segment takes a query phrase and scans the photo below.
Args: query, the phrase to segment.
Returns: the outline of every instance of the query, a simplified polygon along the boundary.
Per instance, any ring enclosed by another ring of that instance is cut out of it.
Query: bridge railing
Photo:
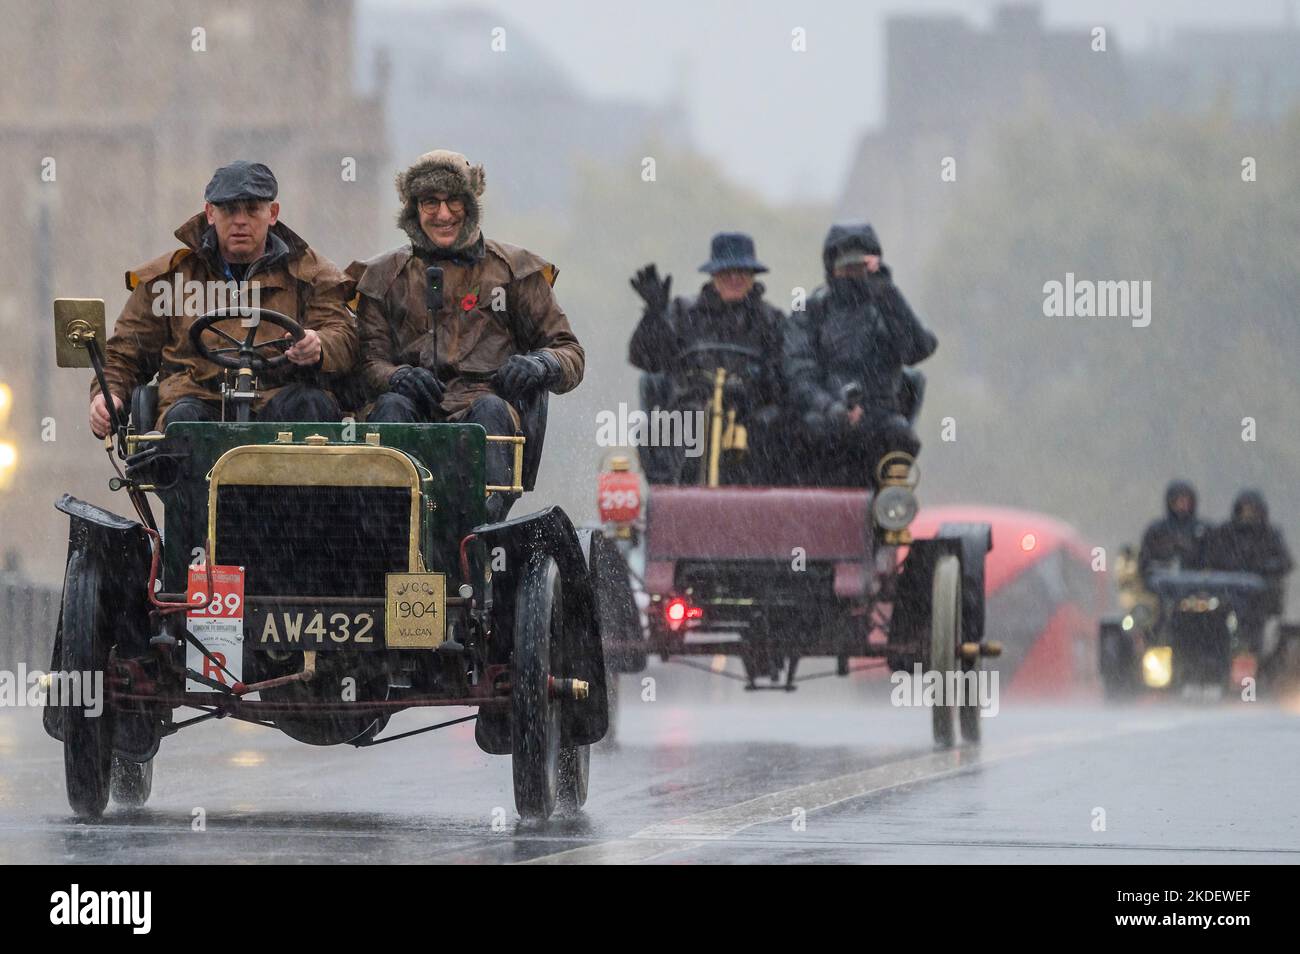
[[[21,662],[31,669],[45,669],[49,666],[58,617],[61,594],[59,587],[39,584],[0,572],[0,669],[13,672]]]

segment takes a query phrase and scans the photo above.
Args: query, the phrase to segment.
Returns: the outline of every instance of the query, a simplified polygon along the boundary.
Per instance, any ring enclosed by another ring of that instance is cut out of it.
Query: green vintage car
[[[485,752],[512,756],[516,809],[527,819],[545,819],[559,804],[579,808],[587,796],[590,745],[603,738],[609,716],[599,620],[627,616],[611,602],[632,599],[630,591],[597,582],[620,577],[603,565],[618,553],[598,532],[576,531],[562,510],[553,508],[491,525],[484,523],[487,492],[520,494],[526,436],[502,439],[515,443],[513,484],[495,488],[485,485],[486,432],[475,424],[254,423],[248,419],[258,372],[276,360],[252,344],[258,321],[271,321],[299,339],[303,330],[287,316],[254,308],[252,317],[217,311],[197,319],[191,337],[207,358],[235,370],[222,423],[177,423],[152,434],[148,390],[137,390],[129,421],[115,420],[106,445],[119,473],[109,485],[129,497],[135,516],[127,519],[65,494],[56,505],[72,522],[60,620],[54,643],[50,683],[104,674],[102,713],[76,693],[52,694],[45,710],[45,729],[64,744],[68,799],[78,816],[97,818],[110,800],[137,806],[148,797],[160,740],[194,723],[225,717],[271,726],[306,744],[370,746],[414,733],[382,734],[393,713],[416,707],[473,706],[478,713],[415,731],[476,719],[476,741]],[[102,382],[103,302],[65,299],[56,303],[56,344],[60,367],[94,367]],[[226,328],[232,347],[213,349],[199,333]],[[161,501],[165,534],[150,505]]]

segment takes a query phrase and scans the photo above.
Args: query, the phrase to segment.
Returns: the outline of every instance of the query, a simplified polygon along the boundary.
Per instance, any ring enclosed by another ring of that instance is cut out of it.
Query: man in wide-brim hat
[[[666,405],[682,405],[689,382],[681,379],[693,371],[713,372],[715,364],[726,371],[724,405],[749,432],[747,459],[728,467],[725,482],[774,482],[776,462],[770,437],[779,415],[784,390],[781,373],[783,311],[764,301],[764,287],[756,277],[769,270],[757,259],[753,238],[742,232],[722,232],[713,236],[709,259],[698,269],[709,276],[696,296],[671,298],[671,276],[660,277],[654,263],[643,267],[630,282],[646,306],[629,345],[629,362],[646,372],[649,383],[663,382],[656,401]],[[694,481],[696,463],[658,448],[642,449],[643,463],[651,480]]]

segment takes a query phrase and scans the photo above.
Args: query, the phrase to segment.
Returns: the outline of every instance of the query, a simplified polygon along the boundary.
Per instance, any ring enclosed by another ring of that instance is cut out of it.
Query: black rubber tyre
[[[562,707],[560,701],[552,698],[549,687],[554,651],[557,663],[563,634],[562,589],[557,565],[551,557],[536,553],[529,561],[521,579],[516,599],[513,669],[511,682],[512,738],[512,764],[516,809],[525,820],[546,820],[554,811],[559,791]]]
[[[618,744],[617,737],[620,695],[619,682],[620,674],[607,668],[605,673],[609,716],[607,732],[599,744],[605,749],[616,749]]]
[[[112,766],[110,785],[112,800],[117,804],[128,807],[140,807],[146,804],[151,794],[154,765],[153,758],[143,763],[134,762],[118,757],[114,757]]]
[[[587,800],[590,772],[591,745],[561,747],[559,765],[559,783],[557,803],[561,809],[571,812],[581,809]]]
[[[1133,657],[1132,643],[1119,625],[1104,623],[1100,626],[1098,642],[1099,672],[1103,696],[1106,701],[1114,703],[1132,700],[1137,694],[1137,663]]]
[[[112,713],[106,699],[101,700],[103,708],[97,716],[81,704],[82,700],[63,700],[64,756],[66,789],[70,806],[80,819],[98,819],[109,801],[113,736]],[[62,607],[62,668],[65,673],[100,674],[107,697],[107,668],[110,649],[107,621],[102,602],[103,576],[98,563],[78,551],[71,558],[66,569]]]
[[[957,651],[961,630],[961,581],[960,562],[956,556],[944,555],[937,559],[933,570],[931,601],[931,620],[926,671],[936,673],[942,681],[939,700],[931,707],[933,737],[936,744],[943,747],[951,747],[955,742],[954,714],[957,708],[956,699],[948,699],[946,690],[948,674],[957,672]]]
[[[980,704],[978,693],[978,681],[975,682],[974,697],[968,695],[958,708],[958,719],[962,742],[969,744],[978,744],[981,739],[981,727]],[[970,664],[963,662],[962,669],[964,678],[967,672],[974,672],[977,680],[980,669],[979,660]],[[970,685],[966,682],[967,692],[971,692]]]

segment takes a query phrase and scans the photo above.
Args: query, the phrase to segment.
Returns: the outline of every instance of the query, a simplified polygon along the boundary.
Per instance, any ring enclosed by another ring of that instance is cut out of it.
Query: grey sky
[[[463,0],[362,0],[372,12],[394,5],[431,9],[475,8],[500,12],[503,25],[514,25],[523,35],[508,36],[510,44],[528,43],[565,70],[580,90],[595,96],[663,103],[678,97],[688,112],[695,144],[725,165],[734,178],[769,197],[830,199],[838,192],[858,136],[881,119],[883,20],[889,13],[947,13],[984,25],[998,3],[991,0],[911,0],[907,2],[823,2],[797,5],[773,0],[654,0],[650,2],[600,2],[593,0],[467,3]],[[1146,48],[1180,26],[1272,28],[1285,22],[1288,0],[1099,0],[1043,0],[1044,19],[1049,27],[1106,25],[1113,30],[1111,44],[1124,49]],[[807,52],[791,52],[791,30],[806,29]]]

